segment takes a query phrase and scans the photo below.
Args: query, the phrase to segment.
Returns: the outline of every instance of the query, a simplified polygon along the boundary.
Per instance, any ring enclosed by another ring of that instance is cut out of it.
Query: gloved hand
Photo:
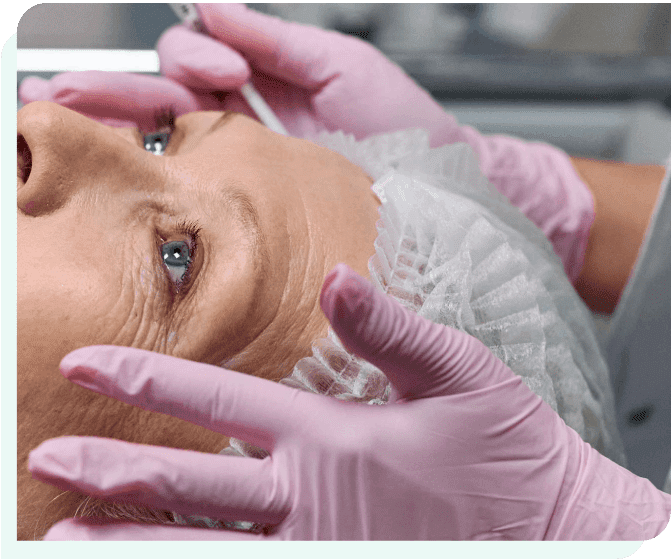
[[[157,44],[161,73],[169,79],[120,73],[83,72],[62,74],[48,81],[32,77],[23,81],[18,94],[24,103],[36,100],[52,100],[93,117],[125,116],[127,120],[145,120],[158,108],[170,102],[178,115],[188,111],[226,109],[256,117],[237,89],[252,78],[253,83],[292,135],[305,136],[320,130],[345,130],[360,138],[379,132],[423,126],[430,131],[435,144],[441,143],[453,121],[436,101],[401,69],[371,45],[359,39],[334,32],[289,22],[248,9],[244,4],[200,4],[198,10],[212,38],[189,30],[183,25],[176,25],[165,32]],[[228,93],[222,104],[212,95],[212,91]]]
[[[176,416],[264,448],[271,454],[262,460],[155,447],[90,437],[66,437],[46,441],[30,453],[29,468],[34,477],[65,490],[74,490],[113,500],[125,500],[186,514],[201,514],[215,519],[246,520],[272,525],[266,536],[182,527],[68,520],[57,523],[47,534],[46,539],[295,539],[383,539],[387,540],[446,539],[649,539],[661,531],[670,516],[670,496],[595,452],[476,338],[425,320],[402,307],[342,264],[326,277],[319,303],[344,345],[383,370],[393,385],[391,401],[385,407],[351,403],[301,391],[258,378],[135,349],[105,346],[80,349],[63,358],[61,372],[74,383],[137,406]]]
[[[18,93],[23,103],[39,100],[53,101],[113,126],[136,126],[151,132],[154,115],[159,108],[172,107],[177,115],[198,110],[232,110],[255,116],[237,89],[250,79],[292,135],[306,137],[322,130],[344,130],[361,139],[372,134],[411,128],[427,129],[432,147],[465,141],[478,153],[481,169],[495,187],[545,233],[563,264],[569,279],[574,283],[581,271],[594,214],[593,197],[565,153],[549,145],[529,142],[506,136],[485,136],[469,126],[462,126],[400,68],[370,44],[347,35],[285,21],[246,8],[244,4],[199,4],[198,8],[211,37],[193,32],[180,24],[163,33],[157,46],[162,74],[168,78],[104,72],[65,73],[46,81],[36,77],[24,78]]]

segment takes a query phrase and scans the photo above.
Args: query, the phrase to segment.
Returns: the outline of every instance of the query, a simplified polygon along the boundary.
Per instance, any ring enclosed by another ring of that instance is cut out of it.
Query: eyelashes
[[[170,107],[162,107],[157,110],[154,115],[154,132],[144,135],[143,142],[145,150],[156,155],[163,155],[172,136],[175,131],[176,125],[175,126],[176,114],[174,109],[171,105]]]
[[[175,227],[175,231],[181,236],[183,240],[173,241],[163,241],[159,247],[163,265],[171,285],[173,293],[182,293],[190,287],[195,260],[199,250],[199,235],[201,228],[196,221],[183,220]],[[189,241],[184,241],[185,237]]]

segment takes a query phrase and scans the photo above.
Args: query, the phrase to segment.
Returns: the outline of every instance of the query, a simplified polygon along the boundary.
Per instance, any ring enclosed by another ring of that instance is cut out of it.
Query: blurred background
[[[670,153],[670,4],[617,3],[601,4],[415,4],[350,3],[330,4],[292,3],[254,3],[251,8],[286,19],[352,34],[372,43],[400,65],[463,123],[471,125],[485,133],[501,133],[552,143],[573,155],[640,163],[661,163]],[[18,49],[46,48],[151,50],[164,29],[179,21],[167,4],[51,4],[38,4],[27,11],[18,25]],[[19,72],[19,80],[28,74]]]

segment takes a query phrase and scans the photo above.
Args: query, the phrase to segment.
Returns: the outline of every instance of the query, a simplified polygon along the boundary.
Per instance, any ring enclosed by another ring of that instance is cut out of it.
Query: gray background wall
[[[670,56],[670,5],[641,3],[621,4],[405,4],[292,4],[258,3],[248,5],[253,8],[299,22],[354,32],[369,33],[370,39],[385,50],[397,50],[411,46],[417,49],[459,51],[461,40],[472,21],[480,18],[480,26],[494,36],[533,49],[549,49],[565,52],[598,53],[616,55],[642,54],[646,56]],[[152,49],[162,30],[178,20],[166,4],[77,4],[44,3],[34,6],[26,12],[19,25],[18,48],[115,48]]]

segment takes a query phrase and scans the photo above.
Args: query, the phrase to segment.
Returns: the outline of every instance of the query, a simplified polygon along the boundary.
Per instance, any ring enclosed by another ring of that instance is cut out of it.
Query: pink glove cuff
[[[576,282],[583,267],[590,231],[595,218],[595,204],[591,191],[575,169],[566,153],[559,149],[550,145],[541,143],[527,143],[528,158],[535,161],[544,172],[537,177],[536,187],[528,187],[538,189],[539,199],[524,202],[526,193],[521,191],[521,185],[515,185],[515,179],[497,178],[502,187],[511,191],[517,188],[516,194],[521,203],[519,207],[544,233],[553,246],[556,254],[560,257],[567,275],[572,284]],[[527,206],[525,210],[520,206]]]
[[[576,281],[583,267],[590,229],[595,217],[594,201],[591,192],[575,170],[567,154],[558,148],[539,142],[529,142],[503,135],[483,135],[470,126],[454,126],[446,130],[445,143],[466,142],[478,153],[481,170],[500,193],[522,212],[546,235],[563,264],[564,269],[572,284]]]

